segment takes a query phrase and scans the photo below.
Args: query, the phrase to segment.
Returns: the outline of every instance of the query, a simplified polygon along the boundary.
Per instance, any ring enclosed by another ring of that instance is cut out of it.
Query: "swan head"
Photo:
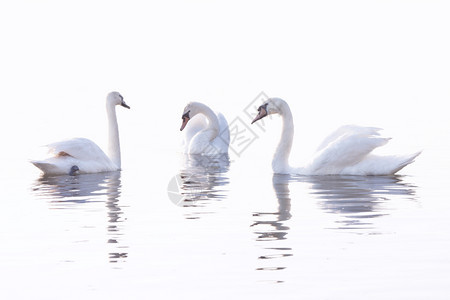
[[[107,102],[113,105],[120,105],[126,108],[130,109],[130,108],[125,102],[123,97],[120,93],[113,91],[114,92],[110,92],[107,97]]]
[[[189,102],[186,106],[183,111],[182,118],[182,124],[180,130],[181,131],[183,130],[191,118],[193,117],[201,111],[197,102]]]
[[[270,98],[262,104],[258,109],[258,113],[256,117],[254,119],[251,124],[269,115],[274,114],[281,114],[283,113],[282,108],[286,103],[285,101],[279,98]]]

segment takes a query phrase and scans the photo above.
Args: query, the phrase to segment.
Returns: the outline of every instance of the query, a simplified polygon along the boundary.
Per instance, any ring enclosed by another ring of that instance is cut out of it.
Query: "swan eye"
[[[262,105],[258,108],[258,112],[262,111],[260,110],[263,109],[267,111],[267,109],[268,103],[266,103]]]
[[[182,115],[182,119],[187,118],[189,119],[190,117],[189,116],[190,110],[186,112],[186,113]]]

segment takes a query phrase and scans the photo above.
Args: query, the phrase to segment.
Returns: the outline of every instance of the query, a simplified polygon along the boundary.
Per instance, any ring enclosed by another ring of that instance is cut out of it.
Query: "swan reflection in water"
[[[310,194],[314,195],[319,200],[319,206],[326,212],[339,214],[340,218],[335,222],[339,225],[334,229],[357,229],[356,233],[360,233],[359,230],[363,230],[376,229],[373,223],[374,219],[388,214],[388,210],[382,205],[398,197],[404,199],[415,200],[415,186],[403,181],[402,176],[394,175],[392,176],[321,176],[299,177],[299,181],[306,182],[311,184],[311,190]]]
[[[190,219],[198,219],[201,214],[211,213],[203,210],[214,200],[218,201],[226,197],[226,186],[230,183],[227,174],[230,162],[227,154],[223,154],[210,156],[204,155],[190,155],[182,155],[182,168],[177,176],[173,178],[168,187],[169,199],[179,206],[195,208],[192,212],[186,216]]]
[[[291,201],[305,201],[305,199],[299,199],[290,193],[289,184],[308,183],[309,194],[314,196],[318,200],[318,205],[324,212],[338,214],[335,222],[339,225],[334,229],[353,229],[357,233],[365,233],[375,228],[374,219],[388,214],[387,210],[381,203],[398,198],[410,200],[415,200],[415,186],[405,182],[401,176],[297,176],[273,174],[273,186],[278,203],[277,210],[272,212],[257,212],[253,214],[255,220],[252,226],[258,242],[263,242],[262,247],[268,254],[261,255],[257,258],[264,264],[256,270],[281,270],[286,268],[285,257],[293,256],[292,249],[289,245],[288,236],[290,228],[288,224],[291,217]],[[276,279],[277,283],[282,282]]]
[[[258,259],[262,261],[262,266],[257,268],[258,271],[272,271],[285,269],[287,263],[279,259],[282,258],[293,256],[292,249],[289,245],[288,236],[290,228],[287,223],[291,218],[291,197],[289,187],[289,183],[292,179],[291,175],[274,174],[272,181],[278,203],[277,210],[272,212],[254,212],[253,216],[255,220],[251,227],[252,227],[258,243],[262,243],[262,248],[266,253],[258,256]],[[282,283],[282,280],[275,280],[274,283]]]
[[[113,172],[86,174],[74,176],[55,176],[51,177],[43,176],[36,181],[33,188],[34,193],[39,197],[48,201],[52,209],[68,209],[83,210],[89,212],[93,212],[92,207],[88,204],[105,203],[107,210],[107,244],[114,244],[114,250],[120,250],[109,253],[109,260],[112,264],[127,259],[128,253],[123,251],[127,246],[120,245],[121,230],[123,226],[122,222],[125,220],[122,209],[119,203],[121,192],[121,185],[120,172]]]

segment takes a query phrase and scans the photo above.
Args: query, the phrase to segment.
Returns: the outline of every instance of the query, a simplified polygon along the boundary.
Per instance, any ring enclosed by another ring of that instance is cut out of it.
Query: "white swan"
[[[220,113],[215,113],[205,104],[197,102],[190,102],[184,109],[182,116],[182,124],[180,130],[181,132],[185,128],[188,122],[192,119],[185,131],[184,146],[184,152],[191,154],[206,154],[210,155],[219,154],[227,154],[230,140],[230,136],[227,122],[224,116]]]
[[[304,167],[294,168],[289,166],[289,157],[293,140],[294,130],[293,118],[289,106],[284,100],[277,98],[271,98],[258,108],[258,114],[252,122],[252,124],[270,114],[280,114],[283,121],[282,133],[281,138],[273,158],[272,167],[274,173],[289,174],[314,175],[391,175],[397,172],[407,165],[413,162],[420,152],[408,155],[397,155],[381,156],[370,153],[376,148],[385,145],[389,140],[389,138],[380,137],[378,132],[379,128],[350,125],[342,126],[323,141],[312,160]]]
[[[108,156],[91,140],[83,138],[76,138],[62,141],[47,145],[48,149],[52,156],[44,160],[38,161],[31,161],[35,166],[42,170],[45,175],[60,175],[65,174],[74,175],[80,173],[94,173],[112,171],[116,171],[121,169],[121,160],[118,125],[115,108],[116,105],[120,105],[126,108],[130,108],[124,101],[122,96],[117,92],[112,92],[107,95],[106,104],[106,108],[109,125],[109,135]]]

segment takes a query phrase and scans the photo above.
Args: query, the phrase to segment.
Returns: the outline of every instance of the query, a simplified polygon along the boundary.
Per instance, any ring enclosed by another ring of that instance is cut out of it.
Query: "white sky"
[[[187,101],[193,100],[205,102],[231,119],[242,114],[242,109],[262,91],[271,96],[281,97],[290,103],[296,123],[296,141],[315,147],[328,131],[342,124],[353,123],[382,127],[420,144],[416,139],[418,132],[432,140],[449,132],[447,103],[450,96],[450,2],[446,1],[134,1],[2,1],[0,5],[0,30],[1,34],[0,75],[3,103],[1,118],[2,134],[9,140],[21,140],[27,146],[44,144],[64,137],[85,136],[104,142],[106,128],[103,102],[107,91],[119,90],[133,110],[119,113],[121,137],[127,132],[154,138],[161,147],[178,143],[182,109]],[[278,135],[277,130],[267,133]]]

